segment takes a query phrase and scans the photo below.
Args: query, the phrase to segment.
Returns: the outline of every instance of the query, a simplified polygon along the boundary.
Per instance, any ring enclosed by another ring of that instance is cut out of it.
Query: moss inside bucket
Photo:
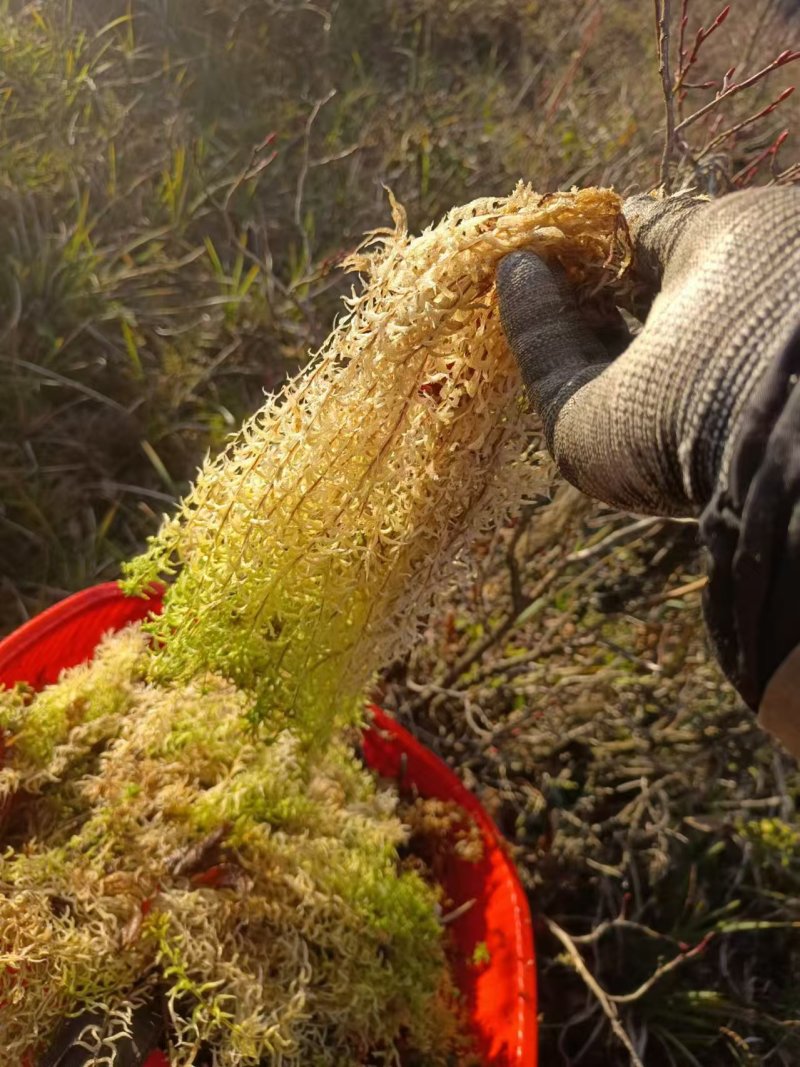
[[[508,511],[532,485],[531,436],[537,430],[519,398],[519,383],[499,322],[493,278],[502,254],[526,246],[561,264],[584,292],[616,284],[628,260],[616,195],[599,189],[540,197],[522,185],[508,198],[474,202],[414,239],[396,207],[394,229],[375,236],[350,264],[363,277],[341,320],[309,369],[251,420],[218,458],[207,462],[187,500],[128,571],[128,590],[135,595],[160,576],[172,579],[161,618],[106,639],[92,663],[69,671],[39,695],[21,689],[0,693],[0,723],[8,750],[0,781],[3,853],[0,869],[0,1045],[14,1064],[46,1047],[62,1018],[89,1009],[119,1033],[129,1027],[136,1005],[156,997],[169,1018],[170,1062],[189,1067],[202,1049],[215,1065],[333,1065],[470,1062],[449,967],[437,891],[421,873],[399,861],[409,833],[397,812],[397,796],[364,771],[348,739],[372,673],[413,639],[437,592],[447,586],[470,539]]]
[[[421,875],[398,866],[397,849],[407,838],[392,792],[380,787],[339,738],[309,758],[293,733],[284,729],[271,744],[251,743],[244,725],[248,699],[219,676],[163,688],[146,682],[147,643],[140,627],[106,639],[93,663],[65,672],[60,682],[30,699],[21,691],[5,694],[0,703],[4,733],[14,738],[13,760],[0,774],[5,815],[0,940],[4,972],[0,978],[0,1040],[11,1062],[21,1062],[33,1035],[53,1033],[62,1017],[88,1006],[104,1005],[124,1020],[126,1003],[156,994],[168,1003],[176,1063],[189,1063],[201,1044],[213,1046],[217,1063],[358,1063],[360,1054],[391,1049],[398,1038],[436,1064],[457,1046],[456,999],[447,975],[436,891]]]

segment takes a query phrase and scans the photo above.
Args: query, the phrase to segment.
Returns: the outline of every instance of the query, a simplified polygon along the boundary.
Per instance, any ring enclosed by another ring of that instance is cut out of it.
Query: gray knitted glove
[[[784,348],[798,320],[798,280],[800,268],[800,188],[777,187],[736,193],[712,203],[684,197],[657,201],[645,196],[628,200],[624,208],[634,242],[635,268],[640,282],[655,296],[643,330],[614,362],[580,316],[566,281],[530,253],[515,253],[503,260],[498,273],[500,308],[509,343],[518,360],[532,404],[543,417],[548,445],[564,477],[587,493],[622,509],[668,515],[695,515],[706,505],[717,486],[725,481],[739,421],[767,368]]]
[[[641,196],[626,202],[625,211],[634,243],[635,269],[645,294],[655,294],[643,329],[614,362],[580,314],[566,280],[530,253],[515,253],[500,263],[498,287],[503,323],[533,405],[543,418],[548,444],[564,476],[582,490],[617,507],[638,512],[700,515],[699,534],[708,554],[709,581],[703,602],[711,639],[722,667],[764,725],[800,759],[800,188],[771,188],[737,193],[712,203],[682,197],[658,202]]]

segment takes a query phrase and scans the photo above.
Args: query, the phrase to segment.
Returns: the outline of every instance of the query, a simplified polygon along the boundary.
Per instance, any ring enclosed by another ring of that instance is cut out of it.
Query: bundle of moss
[[[219,459],[207,463],[192,493],[128,574],[133,593],[163,574],[176,575],[149,645],[137,629],[111,639],[90,666],[75,669],[39,696],[14,691],[0,695],[0,725],[11,745],[0,781],[6,847],[0,881],[0,1044],[15,1056],[47,1039],[59,1017],[88,1008],[126,1028],[134,1004],[157,990],[171,1014],[172,1064],[189,1065],[203,1046],[217,1065],[397,1063],[401,1047],[443,1064],[456,1050],[451,994],[435,894],[421,877],[398,864],[397,844],[405,838],[390,795],[376,788],[344,740],[372,671],[409,642],[436,592],[449,581],[458,552],[530,487],[530,468],[522,460],[533,425],[518,397],[519,382],[500,327],[492,278],[501,256],[526,246],[563,265],[579,287],[597,287],[618,277],[627,259],[616,195],[595,189],[540,198],[522,185],[508,199],[475,201],[414,240],[395,206],[395,229],[376,235],[351,263],[367,280],[310,369],[250,421]]]
[[[408,646],[435,594],[447,585],[461,550],[537,485],[529,464],[522,460],[536,424],[523,406],[518,374],[502,332],[494,288],[495,269],[504,254],[525,246],[562,265],[579,288],[597,288],[616,279],[627,262],[618,197],[610,191],[591,189],[540,197],[522,183],[509,198],[477,200],[452,212],[416,239],[408,236],[402,211],[394,204],[395,229],[377,234],[350,263],[366,280],[315,360],[281,395],[267,402],[218,458],[207,463],[178,514],[164,525],[145,556],[129,567],[129,590],[135,593],[164,574],[179,572],[155,631],[161,643],[155,666],[159,677],[185,679],[212,668],[252,693],[255,719],[274,731],[289,722],[307,738],[324,738],[333,724],[356,714],[365,684],[375,669]]]
[[[55,1031],[60,1018],[87,1005],[102,1005],[123,1030],[130,1003],[163,994],[169,1009],[176,1064],[191,1064],[202,1044],[213,1046],[219,1066],[248,1063],[349,1064],[362,1062],[367,1052],[388,1054],[401,1033],[408,1046],[441,1063],[456,1044],[454,1001],[447,976],[435,893],[417,872],[398,869],[396,850],[407,834],[395,813],[396,795],[378,787],[348,748],[338,740],[312,761],[302,758],[296,736],[284,730],[272,745],[245,745],[241,723],[248,707],[241,693],[219,677],[163,689],[144,681],[148,644],[137,626],[105,641],[92,664],[73,669],[30,702],[23,691],[0,696],[2,728],[15,737],[13,766],[0,772],[5,817],[0,919],[0,1046],[14,1065]]]

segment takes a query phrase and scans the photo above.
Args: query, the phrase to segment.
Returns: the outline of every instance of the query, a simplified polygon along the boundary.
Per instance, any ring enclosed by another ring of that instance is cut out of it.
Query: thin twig
[[[702,590],[707,585],[708,577],[704,576],[672,589],[666,590],[650,598],[643,602],[643,606],[648,607],[657,605],[671,599],[678,599]]]
[[[674,128],[676,134],[681,132],[690,125],[697,121],[728,98],[752,86],[776,69],[800,59],[800,51],[785,50],[773,60],[750,77],[741,82],[734,83],[717,95],[712,100],[684,119]]]
[[[676,130],[674,108],[674,99],[670,61],[670,0],[654,0],[659,66],[660,74],[665,105],[666,129],[660,172],[661,184],[666,194],[671,191],[670,167],[674,157]]]
[[[770,159],[774,162],[782,145],[788,137],[789,132],[786,128],[778,134],[772,143],[745,166],[735,173],[731,179],[732,185],[746,185],[754,176],[761,165],[766,159]]]
[[[678,62],[678,66],[679,74],[676,80],[676,89],[678,86],[678,81],[684,73],[684,63],[686,54],[685,45],[685,33],[688,23],[688,0],[681,0],[681,11],[679,23]]]
[[[475,897],[467,900],[451,911],[440,918],[441,925],[446,925],[450,924],[465,914],[472,909],[476,902]]]
[[[591,973],[569,934],[547,916],[542,916],[543,920],[548,929],[559,941],[565,949],[576,971],[597,1000],[608,1020],[612,1030],[631,1057],[631,1067],[645,1067],[634,1047],[630,1037],[621,1022],[616,1006]]]
[[[777,174],[770,184],[788,184],[800,179],[800,162],[795,162],[788,167],[783,171]]]
[[[675,81],[674,91],[679,91],[690,87],[684,80],[698,59],[700,50],[707,39],[726,21],[731,9],[731,4],[726,5],[707,28],[700,26],[697,31],[692,49],[687,60],[683,46],[685,30],[688,23],[688,5],[684,0],[681,17],[681,38],[679,62],[679,67]],[[680,93],[682,99],[686,93]]]
[[[67,377],[48,367],[41,366],[30,361],[18,358],[14,362],[14,366],[24,369],[39,375],[53,383],[76,391],[88,398],[119,411],[125,412],[127,409],[117,401],[110,397],[105,395],[77,380]]]
[[[297,181],[294,203],[294,220],[302,242],[305,266],[310,265],[311,257],[310,244],[307,231],[302,219],[302,207],[306,181],[310,167],[310,146],[311,130],[322,107],[330,101],[335,94],[336,90],[332,88],[326,95],[315,103],[305,125],[303,147],[303,158]]]
[[[341,161],[348,158],[356,152],[364,148],[364,144],[359,142],[339,151],[326,155],[314,160],[310,161],[308,169],[312,169],[328,165],[332,163]]]
[[[639,923],[621,918],[600,922],[591,932],[585,935],[571,935],[574,943],[584,945],[594,944],[604,936],[607,932],[622,929],[632,930],[650,939],[655,940],[675,942],[674,937],[656,931],[649,927]]]
[[[663,524],[664,520],[656,517],[648,517],[636,521],[629,525],[615,530],[597,543],[571,553],[567,558],[569,562],[580,562],[602,554],[608,549],[612,548],[618,543],[634,535]]]
[[[696,163],[728,138],[738,133],[742,130],[770,114],[786,99],[794,92],[794,87],[789,87],[781,92],[775,100],[758,111],[722,131],[710,140],[695,157]],[[772,151],[771,145],[760,158],[758,163]],[[756,163],[754,159],[744,170]]]
[[[628,994],[608,995],[609,1000],[615,1004],[630,1004],[644,996],[657,982],[680,966],[703,952],[714,935],[713,931],[700,940],[699,944],[688,950],[680,953],[659,967],[635,990]]]

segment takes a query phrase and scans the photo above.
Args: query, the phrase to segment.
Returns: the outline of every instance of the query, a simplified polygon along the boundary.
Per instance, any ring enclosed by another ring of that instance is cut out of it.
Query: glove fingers
[[[633,310],[640,315],[645,312],[663,285],[668,271],[673,275],[680,274],[680,264],[673,264],[673,253],[689,223],[696,217],[698,212],[708,208],[708,201],[692,196],[677,196],[664,199],[656,199],[649,195],[644,194],[629,197],[622,206],[634,247],[634,278],[639,288],[632,298]]]
[[[532,252],[516,252],[505,257],[498,268],[497,285],[502,324],[512,351],[520,367],[523,380],[532,405],[543,420],[547,437],[550,442],[555,421],[561,408],[578,389],[600,373],[609,364],[609,355],[603,344],[582,319],[567,279],[559,269],[549,267]]]
[[[646,445],[657,432],[655,413],[643,403],[647,390],[630,389],[631,381],[641,385],[642,374],[635,371],[642,357],[647,367],[648,338],[646,330],[615,361],[579,312],[567,278],[528,251],[508,255],[499,265],[497,281],[501,318],[511,348],[519,364],[532,405],[543,421],[547,445],[564,477],[581,490],[613,505],[636,510],[668,511],[653,485],[660,486],[661,480],[652,473],[644,458],[652,452],[656,462],[662,459],[660,448],[636,448],[633,430]],[[624,340],[618,324],[614,324],[619,340]]]

